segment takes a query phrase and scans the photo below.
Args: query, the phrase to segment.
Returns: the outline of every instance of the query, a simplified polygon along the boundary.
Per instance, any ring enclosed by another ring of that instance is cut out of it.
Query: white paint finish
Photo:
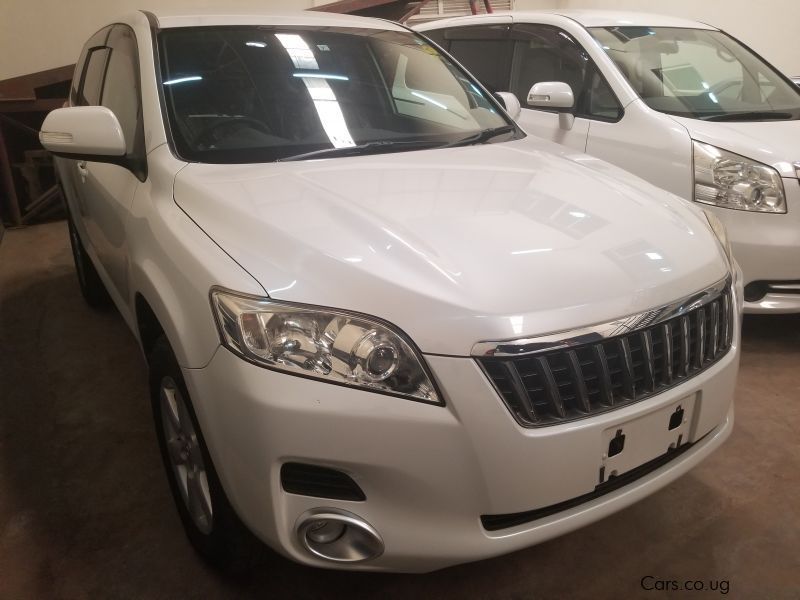
[[[711,122],[675,116],[671,117],[686,128],[692,138],[774,167],[784,178],[797,178],[798,174],[794,164],[800,161],[800,121],[754,122],[729,123],[719,122]]]
[[[276,6],[270,6],[266,12],[262,4],[258,10],[237,10],[226,5],[222,9],[218,5],[215,9],[193,10],[191,14],[184,12],[175,12],[161,7],[151,10],[158,19],[159,26],[164,28],[202,26],[213,25],[261,25],[268,19],[270,24],[276,26],[289,25],[323,27],[354,27],[370,29],[391,29],[401,31],[405,28],[390,21],[374,20],[343,14],[314,11],[304,11],[303,3],[292,5],[293,11],[280,12]]]
[[[427,356],[434,374],[445,390],[448,404],[445,408],[417,404],[366,392],[356,392],[302,378],[286,376],[250,365],[221,348],[207,368],[184,372],[191,393],[199,405],[198,418],[230,499],[249,527],[276,550],[297,561],[316,566],[365,570],[423,572],[508,553],[559,536],[609,515],[657,491],[698,464],[729,436],[733,423],[733,395],[738,363],[738,327],[736,347],[722,362],[683,385],[645,401],[587,420],[535,430],[520,429],[472,359]],[[616,492],[532,523],[492,533],[481,529],[479,515],[521,511],[548,506],[594,490],[602,461],[602,431],[655,413],[700,390],[703,396],[692,426],[692,441],[710,434],[675,461]],[[325,563],[303,552],[293,533],[297,516],[320,505],[354,511],[377,529],[387,545],[384,555],[372,562],[346,566]],[[305,460],[338,468],[352,475],[367,495],[367,501],[356,503],[288,495],[280,489],[279,468],[286,460]],[[408,444],[411,429],[415,443]]]
[[[538,429],[521,429],[474,360],[464,357],[425,356],[448,404],[439,407],[288,375],[249,364],[221,347],[208,295],[214,284],[245,293],[364,311],[395,322],[427,351],[465,355],[479,339],[525,336],[588,325],[668,303],[717,281],[728,271],[720,249],[698,209],[602,161],[532,137],[514,142],[366,157],[248,165],[189,165],[175,158],[165,144],[146,26],[139,15],[132,22],[141,48],[144,127],[148,137],[148,178],[140,183],[120,166],[88,163],[94,191],[86,194],[70,160],[58,159],[71,212],[89,254],[123,317],[136,334],[136,298],[142,296],[154,311],[181,363],[200,424],[225,489],[243,520],[269,545],[295,560],[323,566],[300,548],[293,532],[298,515],[321,504],[353,510],[377,528],[387,545],[385,554],[355,569],[423,571],[509,552],[565,533],[626,507],[684,474],[723,442],[732,428],[732,400],[739,355],[739,324],[732,349],[719,363],[683,384],[647,400],[578,422]],[[490,534],[480,528],[479,514],[528,510],[559,502],[593,490],[602,458],[597,446],[604,430],[648,415],[701,390],[703,399],[692,425],[692,440],[710,434],[677,460],[612,494],[530,524]],[[279,481],[280,463],[292,459],[330,465],[351,473],[368,495],[362,504],[284,494]]]
[[[515,120],[519,119],[521,112],[521,105],[515,94],[507,92],[497,92],[497,95],[500,97],[508,115]]]
[[[117,119],[113,112],[107,108],[99,106],[83,106],[57,109],[50,112],[43,122],[39,136],[40,141],[45,149],[57,153],[100,155],[114,157],[125,156],[126,144],[123,132]]]
[[[265,295],[264,289],[225,253],[175,204],[172,193],[175,174],[187,164],[173,158],[167,146],[162,146],[149,155],[150,170],[147,181],[140,185],[125,224],[125,236],[130,240],[128,260],[129,292],[124,303],[134,311],[136,293],[141,294],[151,307],[162,325],[181,366],[197,369],[207,364],[219,346],[219,337],[208,296],[211,286],[218,285],[252,295]]]
[[[668,116],[651,109],[640,99],[626,105],[623,117],[618,123],[592,121],[586,152],[610,162],[656,185],[688,200],[693,199],[693,172],[691,139],[685,127]]]
[[[668,194],[618,170],[609,176],[606,166],[579,153],[570,161],[550,154],[559,147],[531,137],[510,143],[364,157],[259,165],[191,165],[177,175],[175,200],[198,224],[279,299],[355,310],[387,319],[407,331],[423,351],[466,356],[475,342],[562,330],[612,319],[658,306],[705,287],[725,276],[719,248],[698,210]],[[533,254],[517,254],[540,247],[550,251]],[[657,252],[664,260],[648,260],[647,252]]]
[[[796,179],[784,179],[788,213],[784,214],[753,214],[749,212],[708,207],[719,217],[726,227],[732,246],[734,254],[744,273],[744,284],[757,280],[777,281],[800,280],[800,272],[797,267],[800,263],[800,182]],[[776,312],[800,312],[800,295],[796,294],[791,296],[787,294],[777,298],[766,298],[763,303],[746,303],[745,312],[769,312],[772,308]]]
[[[571,131],[561,127],[556,114],[535,109],[524,108],[518,122],[529,133],[581,150],[611,163],[687,200],[694,200],[694,183],[692,138],[774,167],[783,176],[787,197],[796,193],[800,150],[797,146],[800,121],[727,123],[704,121],[667,115],[649,108],[638,96],[619,69],[582,25],[625,20],[635,24],[662,25],[673,23],[673,18],[641,13],[630,15],[600,11],[570,11],[513,12],[513,21],[546,24],[560,27],[572,35],[584,48],[601,71],[624,108],[623,118],[617,123],[577,118]],[[714,211],[727,226],[736,257],[743,269],[745,284],[756,280],[797,280],[800,276],[800,241],[800,222],[792,208],[784,215],[768,215],[703,206]],[[785,294],[777,298],[765,298],[762,303],[746,303],[746,312],[800,312],[800,297]],[[451,20],[463,26],[481,24],[483,16]],[[428,30],[441,27],[440,22],[432,22],[417,28]],[[683,25],[698,27],[703,24],[688,22]]]
[[[553,82],[541,82],[533,85],[530,90],[527,96],[527,105],[540,108],[572,108],[575,104],[575,100],[573,92],[571,88],[567,83],[555,81]]]
[[[703,29],[717,29],[712,25],[695,20],[666,15],[634,11],[623,11],[607,10],[609,4],[614,2],[606,2],[602,10],[574,9],[566,9],[562,6],[570,2],[562,2],[560,7],[554,12],[576,21],[585,27],[643,26],[673,27]],[[655,11],[660,11],[660,7],[655,7]],[[524,13],[520,16],[525,17]]]

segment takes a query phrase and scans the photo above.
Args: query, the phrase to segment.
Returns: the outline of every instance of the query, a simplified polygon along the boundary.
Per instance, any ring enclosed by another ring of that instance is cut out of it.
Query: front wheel
[[[156,343],[149,357],[151,398],[157,436],[172,495],[186,534],[196,551],[212,565],[225,571],[240,572],[253,566],[262,546],[238,518],[228,500],[217,476],[201,433],[181,371],[173,352],[166,339],[162,337]]]

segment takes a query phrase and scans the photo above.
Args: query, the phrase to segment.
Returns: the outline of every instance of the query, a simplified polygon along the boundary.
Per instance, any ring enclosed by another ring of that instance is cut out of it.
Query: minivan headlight
[[[408,338],[389,324],[363,315],[332,309],[279,302],[270,299],[240,295],[217,288],[211,290],[211,300],[223,344],[232,351],[247,360],[261,366],[338,384],[356,387],[430,403],[440,404],[441,400],[419,353]]]
[[[774,168],[705,143],[693,141],[695,187],[694,195],[697,202],[731,209],[770,213],[786,213],[785,193],[782,178]]]

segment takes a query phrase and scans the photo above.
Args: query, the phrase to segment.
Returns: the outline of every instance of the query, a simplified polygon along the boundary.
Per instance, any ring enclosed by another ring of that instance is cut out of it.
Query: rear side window
[[[509,90],[509,76],[511,68],[512,52],[512,46],[507,25],[484,26],[455,28],[444,31],[444,38],[449,44],[449,52],[492,92],[505,91]]]
[[[513,27],[512,34],[514,41],[514,66],[511,78],[511,90],[518,98],[523,106],[527,106],[527,95],[533,85],[540,82],[559,81],[569,84],[575,97],[576,107],[576,116],[605,120],[618,120],[622,115],[622,109],[613,92],[584,48],[568,33],[554,26],[530,24],[518,24]]]
[[[106,69],[108,63],[109,49],[105,47],[97,47],[89,50],[83,73],[76,105],[81,106],[90,106],[100,104],[103,81]]]

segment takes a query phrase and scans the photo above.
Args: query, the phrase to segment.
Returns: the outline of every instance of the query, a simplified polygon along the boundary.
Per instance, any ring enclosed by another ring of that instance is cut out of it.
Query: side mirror
[[[543,108],[562,109],[568,109],[573,107],[575,103],[573,92],[570,86],[563,82],[540,82],[532,86],[527,97],[527,103],[532,106]]]
[[[521,105],[518,99],[514,94],[507,92],[496,92],[494,95],[504,108],[508,114],[513,120],[517,120],[521,113]]]
[[[114,113],[106,107],[98,106],[83,106],[55,109],[46,116],[39,134],[39,140],[43,147],[56,155],[74,159],[124,164],[126,152],[126,143],[123,131]]]
[[[574,115],[569,112],[575,105],[575,101],[573,92],[569,84],[562,82],[540,82],[532,86],[528,94],[527,103],[532,106],[557,110],[559,113],[559,127],[566,130],[571,130],[574,124]]]

